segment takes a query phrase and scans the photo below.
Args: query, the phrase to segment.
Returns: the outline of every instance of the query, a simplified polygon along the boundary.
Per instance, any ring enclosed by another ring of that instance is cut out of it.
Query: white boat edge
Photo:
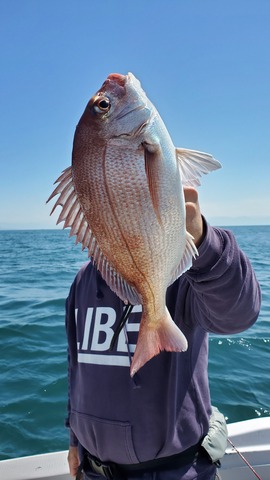
[[[244,456],[263,480],[270,480],[270,417],[262,417],[254,419],[228,424],[229,437],[235,446]],[[67,451],[56,452],[4,460],[0,461],[0,480],[69,480],[73,478],[69,473],[67,458]],[[254,480],[255,476],[236,451],[230,445],[222,461],[222,465],[220,472],[222,480]]]

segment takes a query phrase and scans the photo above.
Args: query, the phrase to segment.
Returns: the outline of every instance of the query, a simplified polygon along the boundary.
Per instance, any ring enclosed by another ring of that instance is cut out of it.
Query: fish
[[[199,255],[192,236],[186,230],[185,204],[183,186],[198,186],[202,175],[221,167],[220,163],[211,155],[203,152],[175,147],[168,131],[157,110],[148,98],[139,81],[131,72],[126,75],[112,72],[88,102],[76,128],[73,142],[71,166],[65,169],[56,181],[57,185],[48,200],[58,195],[51,214],[57,206],[63,207],[56,223],[64,222],[63,228],[70,228],[70,236],[76,236],[76,242],[88,249],[88,254],[107,284],[125,303],[142,305],[142,313],[137,342],[130,369],[131,378],[150,360],[162,351],[183,352],[188,349],[187,338],[173,320],[166,306],[166,290],[176,279],[191,267],[193,258]]]

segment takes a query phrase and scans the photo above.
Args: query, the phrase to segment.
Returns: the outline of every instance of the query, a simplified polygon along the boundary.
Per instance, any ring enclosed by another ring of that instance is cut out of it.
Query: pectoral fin
[[[145,170],[150,194],[154,211],[155,211],[158,221],[161,225],[161,216],[159,200],[158,191],[159,193],[160,175],[160,170],[159,165],[161,161],[160,150],[159,146],[155,146],[145,143],[143,144],[144,150],[145,166]]]

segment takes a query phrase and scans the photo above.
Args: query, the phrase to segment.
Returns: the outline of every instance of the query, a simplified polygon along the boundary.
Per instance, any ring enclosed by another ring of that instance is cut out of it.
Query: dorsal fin
[[[139,296],[134,287],[130,286],[113,267],[108,260],[99,247],[98,243],[86,219],[75,190],[73,180],[72,171],[72,167],[68,167],[54,183],[59,183],[47,200],[47,204],[56,195],[60,194],[55,204],[52,209],[51,214],[53,213],[57,206],[61,206],[62,210],[58,218],[57,223],[64,222],[63,228],[71,227],[70,236],[76,236],[76,243],[82,243],[82,249],[88,248],[88,256],[92,258],[103,278],[108,285],[124,302],[128,302],[134,305],[141,303]]]

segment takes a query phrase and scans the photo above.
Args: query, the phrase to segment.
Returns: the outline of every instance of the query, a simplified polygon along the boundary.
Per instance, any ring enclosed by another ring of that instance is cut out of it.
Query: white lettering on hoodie
[[[110,351],[110,345],[113,337],[115,324],[120,320],[117,318],[116,311],[111,307],[105,307],[104,306],[94,308],[90,306],[87,310],[82,338],[78,338],[77,346],[78,352],[78,363],[119,366],[130,366],[130,362],[129,353],[134,353],[136,344],[130,343],[128,347],[124,330],[122,329],[117,340],[117,344],[113,351]],[[127,334],[133,332],[137,334],[139,329],[142,309],[141,305],[134,306],[131,314],[125,326]],[[78,310],[76,309],[75,314],[76,324],[77,322]]]

